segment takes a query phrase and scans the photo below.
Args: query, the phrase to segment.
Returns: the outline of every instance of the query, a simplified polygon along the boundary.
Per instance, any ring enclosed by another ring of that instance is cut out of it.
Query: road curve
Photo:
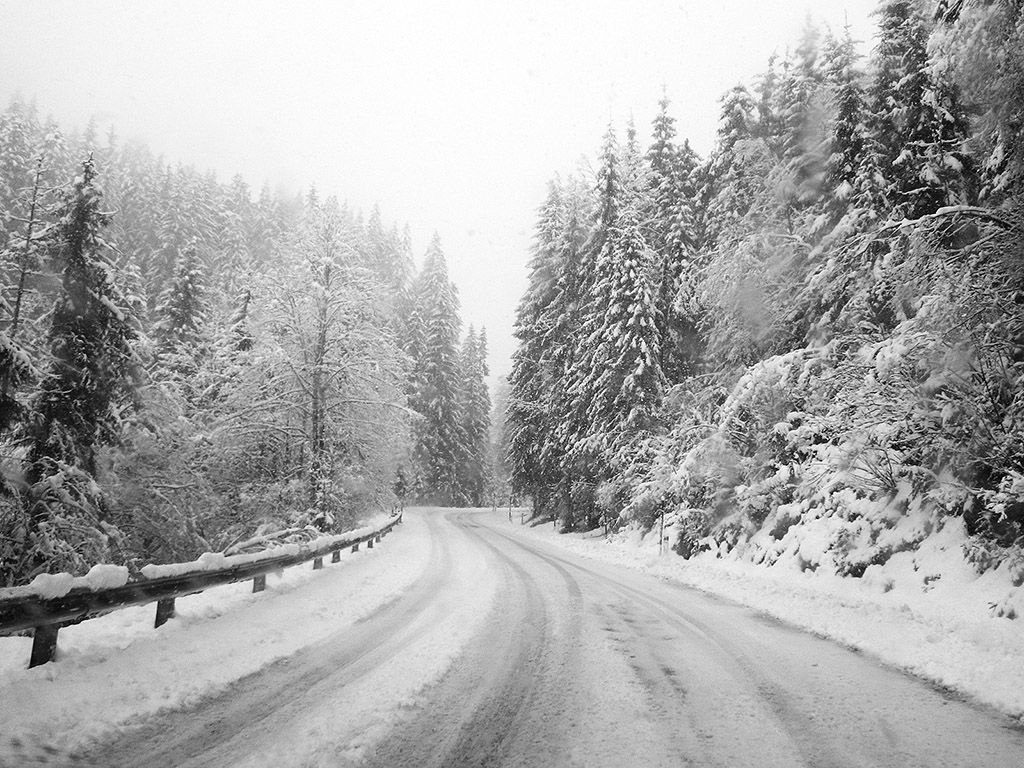
[[[1024,765],[1024,732],[1010,719],[966,702],[854,652],[768,619],[749,609],[619,567],[589,560],[525,535],[499,511],[416,510],[398,535],[420,536],[430,553],[426,567],[408,591],[357,625],[245,679],[188,710],[162,713],[98,747],[78,764],[191,768],[202,766],[530,766],[677,766],[859,768],[871,766],[984,768]]]

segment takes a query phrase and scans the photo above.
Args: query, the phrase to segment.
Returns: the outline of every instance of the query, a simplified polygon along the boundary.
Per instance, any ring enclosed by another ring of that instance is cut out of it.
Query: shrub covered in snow
[[[896,235],[882,264],[833,321],[833,339],[759,361],[742,372],[705,429],[685,412],[666,437],[646,480],[638,485],[626,515],[641,525],[650,525],[650,508],[665,508],[682,555],[706,548],[762,563],[784,562],[803,570],[822,569],[859,578],[904,552],[913,552],[947,528],[962,532],[961,555],[981,571],[1017,561],[1024,532],[1022,458],[1024,454],[1024,382],[1018,349],[1024,304],[1015,299],[1024,284],[1011,270],[1021,262],[1005,223],[979,224],[971,240],[989,243],[973,255],[949,250],[947,240],[962,236],[963,226],[943,221],[921,223],[907,235]],[[884,292],[892,323],[872,322],[868,304]]]

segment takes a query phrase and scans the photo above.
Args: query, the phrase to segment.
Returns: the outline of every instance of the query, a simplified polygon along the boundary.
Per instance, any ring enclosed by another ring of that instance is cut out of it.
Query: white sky
[[[294,191],[313,185],[368,213],[379,202],[385,222],[410,223],[418,260],[435,230],[440,233],[452,276],[461,291],[463,324],[487,325],[492,351],[492,379],[508,373],[514,308],[523,291],[534,216],[551,176],[574,171],[582,155],[594,156],[610,119],[621,129],[632,114],[644,141],[665,85],[680,134],[703,154],[712,148],[720,93],[763,70],[769,56],[795,43],[808,13],[839,31],[847,17],[857,37],[870,43],[873,28],[867,17],[878,1],[626,0],[277,0],[0,0],[0,99],[4,105],[15,92],[37,99],[42,114],[53,114],[66,129],[96,117],[104,128],[112,122],[122,137],[139,138],[169,160],[216,170],[222,182],[240,172],[257,192],[265,179]]]

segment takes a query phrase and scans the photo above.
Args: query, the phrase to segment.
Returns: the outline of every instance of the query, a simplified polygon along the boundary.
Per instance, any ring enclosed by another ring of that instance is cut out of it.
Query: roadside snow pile
[[[126,567],[106,564],[100,564],[92,567],[86,575],[77,578],[69,574],[41,574],[35,577],[31,583],[22,587],[0,588],[0,598],[16,598],[33,596],[42,599],[55,599],[63,597],[74,589],[82,589],[92,591],[121,587],[128,583],[129,571]]]
[[[379,532],[390,520],[390,518],[374,526],[364,527],[336,535],[322,536],[303,543],[273,544],[267,548],[257,552],[241,554],[205,553],[192,562],[161,565],[146,565],[141,570],[141,574],[148,579],[152,579],[227,569],[234,566],[255,563],[283,556],[297,556],[305,552],[311,552],[339,545],[344,545]]]
[[[964,558],[964,548],[971,545],[961,520],[946,519],[941,529],[924,539],[916,549],[895,553],[884,564],[867,566],[862,578],[841,577],[828,570],[802,567],[801,563],[821,561],[827,550],[827,537],[811,535],[786,543],[774,566],[750,562],[739,548],[726,553],[704,552],[686,561],[667,548],[658,556],[658,531],[645,534],[636,529],[626,530],[606,541],[599,533],[558,535],[544,525],[531,530],[532,534],[582,555],[611,562],[730,599],[802,628],[871,654],[878,659],[966,695],[1019,719],[1024,717],[1024,617],[1014,620],[1024,610],[1024,591],[1020,584],[1020,573],[1005,563],[980,575]]]
[[[379,532],[392,518],[386,518],[376,524],[335,535],[322,536],[305,542],[280,544],[267,539],[268,548],[257,552],[241,554],[205,553],[193,561],[182,563],[160,564],[148,564],[139,569],[143,579],[154,579],[229,569],[234,566],[251,564],[283,556],[294,556],[352,542]],[[77,589],[95,591],[125,586],[129,582],[130,575],[128,567],[105,564],[100,564],[92,567],[85,576],[77,577],[66,573],[37,575],[30,584],[20,587],[0,588],[0,599],[33,597],[41,599],[58,599]]]

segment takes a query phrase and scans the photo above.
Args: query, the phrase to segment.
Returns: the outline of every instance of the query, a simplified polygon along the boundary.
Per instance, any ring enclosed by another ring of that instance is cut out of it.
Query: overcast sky
[[[534,215],[552,175],[574,172],[582,155],[594,156],[609,120],[621,129],[632,114],[645,141],[664,85],[679,132],[702,154],[711,150],[721,92],[763,70],[770,55],[795,43],[808,15],[840,31],[847,18],[856,36],[870,44],[872,29],[868,16],[878,0],[811,3],[807,0],[507,0],[309,0],[0,0],[0,97],[4,104],[16,93],[36,98],[42,114],[53,114],[66,128],[84,125],[92,115],[125,138],[138,138],[169,160],[216,170],[222,182],[240,172],[257,191],[266,179],[296,192],[312,184],[367,212],[378,202],[386,222],[410,223],[418,260],[437,230],[461,296],[463,324],[486,325],[492,346],[492,378],[508,373],[514,307],[523,290]]]

